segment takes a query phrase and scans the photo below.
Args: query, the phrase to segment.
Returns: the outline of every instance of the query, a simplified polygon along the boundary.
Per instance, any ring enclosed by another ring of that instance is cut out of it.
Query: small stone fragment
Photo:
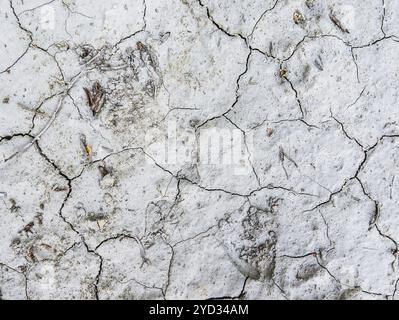
[[[282,69],[280,69],[280,77],[282,78],[286,78],[288,74],[288,70],[284,68]]]
[[[305,19],[301,12],[298,10],[296,10],[293,14],[293,19],[296,25],[297,24],[301,24],[305,22]]]
[[[114,187],[116,183],[116,178],[111,175],[106,175],[100,182],[100,187],[103,189],[108,189]]]
[[[305,2],[306,6],[310,9],[314,7],[314,4],[315,0],[306,0]]]

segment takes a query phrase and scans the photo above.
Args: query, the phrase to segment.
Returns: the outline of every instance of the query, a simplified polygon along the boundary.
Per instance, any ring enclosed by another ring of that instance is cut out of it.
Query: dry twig
[[[331,22],[332,21],[342,32],[350,34],[348,33],[350,33],[348,29],[344,27],[338,18],[332,13],[330,15]]]

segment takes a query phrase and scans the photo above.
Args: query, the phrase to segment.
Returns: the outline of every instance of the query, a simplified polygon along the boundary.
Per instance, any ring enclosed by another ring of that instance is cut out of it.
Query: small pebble
[[[295,23],[296,24],[300,24],[305,22],[305,19],[302,14],[299,10],[296,10],[293,14],[293,19]]]

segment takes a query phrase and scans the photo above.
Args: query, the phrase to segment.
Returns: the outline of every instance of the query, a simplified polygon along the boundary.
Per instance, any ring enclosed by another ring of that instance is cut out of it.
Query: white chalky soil
[[[399,190],[399,2],[392,0],[83,0],[0,0],[0,299],[203,299],[223,297],[233,299],[396,299],[398,282]]]

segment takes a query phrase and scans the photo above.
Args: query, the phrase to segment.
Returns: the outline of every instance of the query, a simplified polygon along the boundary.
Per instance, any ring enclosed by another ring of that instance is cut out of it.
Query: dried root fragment
[[[93,50],[91,50],[93,49],[86,46],[83,46],[81,49],[80,57],[83,59],[87,58]]]
[[[136,44],[136,48],[133,53],[136,54],[138,50],[138,56],[141,61],[146,65],[151,67],[152,71],[154,71],[157,75],[161,77],[160,72],[158,57],[156,53],[152,47],[148,44],[143,44],[142,42],[138,41]]]
[[[21,234],[25,233],[26,235],[31,234],[33,234],[34,221],[32,221],[30,222],[23,227],[24,228],[19,231],[20,235]]]
[[[314,60],[314,64],[317,68],[318,69],[321,71],[325,70],[324,69],[323,66],[323,62],[321,57],[320,55]]]
[[[338,27],[342,32],[350,34],[348,33],[350,33],[348,29],[344,27],[338,18],[331,12],[330,14],[330,18],[331,20],[334,24],[334,25]]]
[[[159,71],[159,66],[156,55],[153,53],[150,47],[146,45],[139,41],[136,44],[137,48],[139,51],[141,61],[148,65],[152,67],[154,71],[158,73]]]
[[[156,56],[152,51],[150,47],[146,45],[139,41],[136,43],[137,49],[139,52],[140,59],[144,65],[149,65],[152,69],[159,77],[160,75],[159,65]],[[146,83],[144,87],[144,90],[149,97],[154,98],[155,98],[156,94],[156,84],[152,78],[150,78]]]
[[[55,185],[53,188],[54,191],[57,192],[61,192],[68,191],[68,188],[66,187]]]
[[[137,49],[141,51],[145,51],[146,49],[146,47],[142,42],[138,41],[136,45],[137,45]]]
[[[34,253],[34,249],[33,246],[30,246],[27,251],[26,254],[26,260],[31,263],[33,263],[37,262],[37,259]]]
[[[90,212],[89,214],[88,212],[87,220],[93,222],[97,222],[103,220],[107,220],[109,218],[107,214],[103,212]]]
[[[82,60],[84,62],[92,58],[98,52],[93,46],[86,44],[75,49],[78,55]]]
[[[139,249],[140,255],[142,259],[142,263],[140,267],[141,268],[142,268],[144,264],[150,264],[150,260],[148,259],[146,255],[146,251],[144,246],[140,239],[138,237],[134,236],[133,237],[135,241],[136,241],[139,246]]]
[[[14,213],[14,212],[18,212],[21,208],[21,207],[17,205],[16,201],[13,199],[11,199],[9,200],[11,204],[10,211]]]
[[[284,162],[285,159],[289,160],[290,162],[294,164],[297,169],[298,167],[298,166],[296,162],[287,154],[281,146],[279,148],[279,157],[281,162]]]
[[[102,108],[105,103],[105,92],[101,85],[97,80],[93,85],[91,90],[87,88],[83,88],[86,94],[88,104],[93,114],[93,116],[97,116],[100,112]]]

